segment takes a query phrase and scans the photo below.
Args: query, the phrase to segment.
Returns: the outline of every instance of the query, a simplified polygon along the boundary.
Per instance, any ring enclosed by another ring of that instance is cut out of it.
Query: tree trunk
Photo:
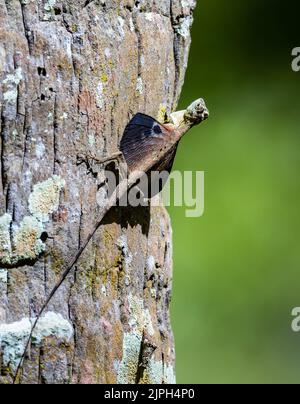
[[[189,30],[195,1],[191,0],[89,0],[0,0],[0,105],[1,109],[0,224],[0,383],[11,383],[26,343],[32,322],[69,261],[94,226],[100,204],[105,202],[105,195],[100,193],[104,174],[87,163],[80,164],[77,155],[93,155],[100,159],[116,152],[125,126],[132,115],[139,111],[161,118],[175,108],[183,81],[190,42]],[[164,208],[112,208],[75,268],[54,297],[38,325],[22,368],[19,383],[174,383],[174,343],[169,318],[172,272],[172,246],[170,220]]]

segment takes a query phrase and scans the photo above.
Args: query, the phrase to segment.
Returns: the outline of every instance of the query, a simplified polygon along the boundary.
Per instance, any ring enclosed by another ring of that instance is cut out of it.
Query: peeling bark
[[[49,293],[58,280],[64,265],[74,254],[93,226],[99,208],[96,196],[104,174],[77,162],[77,155],[93,155],[100,159],[116,152],[125,126],[132,115],[139,111],[158,117],[175,110],[183,82],[190,42],[190,29],[195,0],[121,0],[117,1],[85,0],[0,0],[0,130],[1,134],[0,201],[0,383],[12,383],[15,368],[28,332],[28,325],[35,317]],[[165,209],[161,208],[116,208],[111,210],[77,265],[50,304],[24,363],[19,383],[171,383],[175,381],[174,370],[175,353],[169,315],[172,282],[172,246],[170,221]]]

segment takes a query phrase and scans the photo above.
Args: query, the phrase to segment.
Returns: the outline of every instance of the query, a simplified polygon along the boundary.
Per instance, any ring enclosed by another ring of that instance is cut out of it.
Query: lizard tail
[[[59,281],[52,290],[50,294],[40,310],[33,324],[24,349],[22,356],[18,364],[17,369],[14,376],[13,384],[18,384],[18,379],[19,381],[20,374],[26,355],[29,346],[35,329],[42,315],[48,306],[50,302],[75,265],[83,252],[87,246],[100,225],[101,221],[89,235],[74,257],[71,262],[63,273]]]

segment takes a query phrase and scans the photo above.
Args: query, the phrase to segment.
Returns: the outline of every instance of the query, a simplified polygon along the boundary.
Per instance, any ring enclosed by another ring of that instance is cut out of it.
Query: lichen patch
[[[104,87],[102,82],[100,81],[97,86],[96,91],[96,104],[99,109],[103,109],[104,105]]]
[[[188,9],[194,8],[196,4],[195,0],[181,0],[182,7],[185,8],[190,8]]]
[[[59,203],[59,193],[65,183],[58,175],[53,177],[39,184],[35,185],[32,193],[29,198],[29,208],[31,215],[25,216],[19,225],[13,223],[11,214],[6,214],[0,217],[0,265],[5,266],[12,266],[24,261],[31,261],[36,259],[45,249],[46,245],[41,239],[41,235],[45,231],[44,224],[49,221],[49,215],[58,209]]]
[[[7,271],[6,269],[1,269],[0,267],[0,283],[8,284],[7,283],[8,278]]]
[[[141,77],[138,77],[137,80],[136,87],[136,91],[140,94],[142,95],[144,91],[144,86],[143,81]]]
[[[12,216],[9,214],[4,214],[0,219],[0,262],[4,264],[8,264],[10,262],[11,248],[10,227],[12,219]]]
[[[3,356],[3,365],[9,367],[12,371],[16,371],[18,364],[21,359],[28,339],[30,334],[32,325],[36,319],[33,318],[23,318],[22,320],[13,323],[0,325],[0,345]],[[52,312],[48,312],[40,319],[33,333],[32,340],[32,345],[40,345],[45,338],[50,337],[54,337],[62,342],[69,342],[73,334],[73,329],[71,324],[59,314]]]
[[[138,332],[133,331],[124,334],[123,341],[123,351],[122,360],[119,366],[118,371],[117,384],[136,384],[136,378],[139,361],[139,357],[142,340],[142,335]]]
[[[176,384],[176,378],[173,365],[171,364],[164,364],[163,375],[163,383],[166,384]]]
[[[40,238],[43,231],[42,223],[32,216],[25,216],[19,226],[12,223],[12,219],[11,215],[7,214],[0,218],[0,263],[3,265],[15,265],[21,261],[33,260],[41,253],[44,251],[45,246]]]
[[[14,242],[14,246],[12,260],[12,264],[22,261],[33,260],[43,252],[45,248],[45,245],[40,238],[43,231],[43,227],[42,223],[35,218],[31,216],[26,216],[22,221],[19,226],[13,226]]]
[[[193,17],[189,15],[181,19],[177,27],[175,27],[175,31],[181,36],[185,39],[188,39],[190,36],[190,29],[193,23]]]
[[[123,341],[123,351],[122,360],[119,366],[118,373],[118,383],[123,384],[132,384],[136,383],[136,377],[139,364],[139,360],[144,330],[149,336],[153,336],[155,332],[149,310],[144,308],[144,303],[142,298],[129,294],[128,299],[128,308],[129,313],[128,324],[130,327],[130,331],[124,334]],[[161,376],[162,372],[160,372]]]
[[[153,358],[151,358],[148,364],[148,365],[144,371],[143,378],[141,381],[142,384],[162,384],[163,378],[163,364],[161,360],[156,360]]]
[[[3,80],[3,84],[7,84],[10,86],[15,85],[19,85],[20,82],[23,78],[22,70],[21,68],[17,68],[13,74],[11,74],[7,75],[6,79]]]
[[[21,68],[17,68],[14,73],[10,74],[8,74],[6,78],[3,80],[3,84],[6,86],[6,90],[3,95],[4,101],[6,101],[9,103],[13,103],[17,100],[18,94],[17,88],[23,78],[22,70]]]
[[[142,379],[140,381],[141,384],[176,384],[176,379],[173,365],[169,363],[164,363],[160,360],[157,360],[153,357],[152,357],[144,370]]]
[[[151,274],[152,273],[153,273],[155,269],[155,260],[154,255],[153,257],[152,255],[148,257],[147,261],[146,265],[147,263],[147,268]]]
[[[29,198],[29,208],[30,212],[35,218],[44,223],[49,221],[49,215],[58,209],[59,203],[59,197],[61,189],[65,186],[65,181],[58,176],[54,175],[53,177],[45,181],[35,185],[32,193]]]
[[[117,244],[122,251],[122,253],[124,261],[124,265],[126,273],[128,273],[130,269],[133,260],[133,256],[129,248],[128,243],[127,237],[124,233],[117,241]]]
[[[155,334],[155,330],[154,329],[150,312],[148,309],[145,309],[143,313],[144,317],[144,327],[147,332],[150,336],[153,336]]]

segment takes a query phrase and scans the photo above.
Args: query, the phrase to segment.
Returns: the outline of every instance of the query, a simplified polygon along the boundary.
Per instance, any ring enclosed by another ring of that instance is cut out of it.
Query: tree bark
[[[105,195],[100,193],[104,174],[92,165],[78,162],[77,155],[93,155],[100,159],[116,152],[125,126],[132,115],[140,111],[161,119],[175,109],[182,85],[187,62],[194,0],[93,0],[0,0],[0,105],[1,109],[0,224],[0,383],[12,383],[33,320],[70,259],[94,226],[100,204],[105,202]],[[19,383],[175,383],[174,359],[175,355],[169,313],[172,282],[172,248],[170,220],[164,208],[141,208],[112,208],[75,268],[52,300],[36,330],[23,365]]]

